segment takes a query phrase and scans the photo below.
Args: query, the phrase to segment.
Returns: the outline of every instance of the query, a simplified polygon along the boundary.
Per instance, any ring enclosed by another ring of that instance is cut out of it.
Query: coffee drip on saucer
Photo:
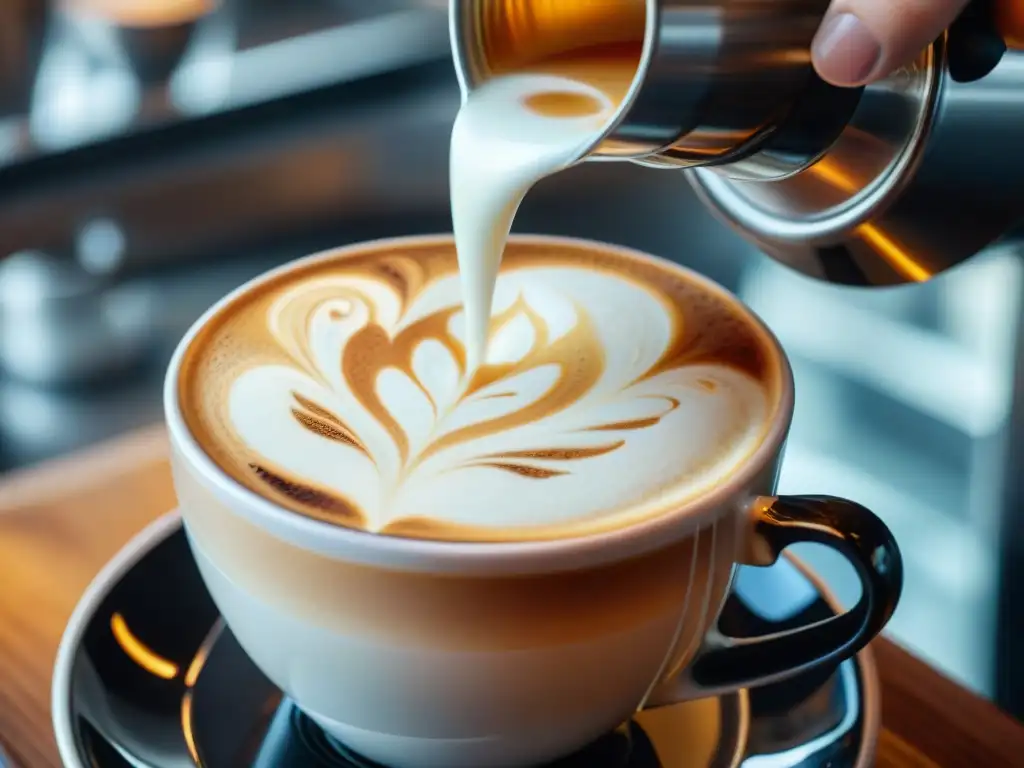
[[[753,3],[730,0],[615,0],[600,3],[541,0],[450,1],[452,48],[464,96],[494,75],[585,47],[623,42],[624,31],[632,31],[642,51],[631,88],[612,119],[578,160],[625,160],[654,168],[683,169],[697,193],[716,215],[777,260],[805,274],[838,284],[876,286],[925,281],[965,260],[1008,233],[1024,216],[1024,157],[1019,143],[1024,131],[1024,102],[1019,97],[1024,75],[1024,19],[1017,0],[974,0],[954,25],[910,66],[873,85],[855,89],[836,88],[817,77],[810,62],[810,43],[829,5],[828,0],[779,0]]]

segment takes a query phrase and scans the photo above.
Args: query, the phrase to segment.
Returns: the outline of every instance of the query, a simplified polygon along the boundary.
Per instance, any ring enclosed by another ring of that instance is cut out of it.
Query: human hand
[[[828,82],[842,86],[858,86],[875,80],[910,62],[947,27],[956,19],[969,0],[834,0],[818,32],[812,47],[814,64],[820,76]]]

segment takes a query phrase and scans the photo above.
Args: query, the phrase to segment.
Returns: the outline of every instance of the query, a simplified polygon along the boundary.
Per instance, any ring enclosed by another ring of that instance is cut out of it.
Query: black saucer
[[[91,584],[70,621],[57,658],[53,687],[53,716],[59,750],[67,768],[180,768],[193,765],[214,768],[379,768],[335,743],[296,709],[252,664],[223,625],[196,569],[176,513],[157,521],[126,547]],[[560,768],[791,768],[838,766],[864,768],[872,763],[879,724],[878,683],[869,650],[850,662],[769,687],[640,714],[633,722],[556,765]],[[719,626],[726,634],[738,637],[768,634],[832,615],[831,599],[806,568],[785,558],[770,569],[740,568]]]

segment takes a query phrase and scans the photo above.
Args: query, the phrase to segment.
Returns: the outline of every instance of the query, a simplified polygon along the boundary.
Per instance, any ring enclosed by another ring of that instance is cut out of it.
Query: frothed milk
[[[495,77],[469,95],[456,118],[451,140],[450,171],[452,219],[465,300],[468,365],[471,371],[482,360],[487,338],[492,298],[503,250],[515,214],[527,191],[540,180],[578,161],[595,136],[613,115],[633,80],[635,49],[610,46],[569,57],[552,59],[537,67]]]
[[[496,288],[487,354],[474,371],[468,362],[459,267],[450,238],[421,238],[370,244],[308,260],[269,277],[222,305],[191,343],[183,359],[178,393],[186,423],[206,452],[229,474],[251,489],[299,513],[341,525],[402,536],[456,540],[517,540],[573,536],[619,526],[665,511],[721,483],[758,446],[773,411],[779,374],[762,329],[741,314],[730,296],[656,261],[621,250],[559,239],[511,239]]]

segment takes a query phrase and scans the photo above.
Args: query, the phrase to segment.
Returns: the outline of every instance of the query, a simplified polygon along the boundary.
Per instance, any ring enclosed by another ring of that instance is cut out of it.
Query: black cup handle
[[[873,512],[854,502],[830,496],[784,496],[759,499],[752,509],[752,565],[770,566],[788,546],[797,543],[820,543],[839,551],[855,567],[863,587],[859,602],[847,612],[816,623],[764,637],[738,639],[712,634],[689,668],[684,687],[690,697],[767,684],[806,672],[814,667],[837,664],[853,656],[879,634],[894,612],[902,590],[903,570],[901,553],[890,530]]]

